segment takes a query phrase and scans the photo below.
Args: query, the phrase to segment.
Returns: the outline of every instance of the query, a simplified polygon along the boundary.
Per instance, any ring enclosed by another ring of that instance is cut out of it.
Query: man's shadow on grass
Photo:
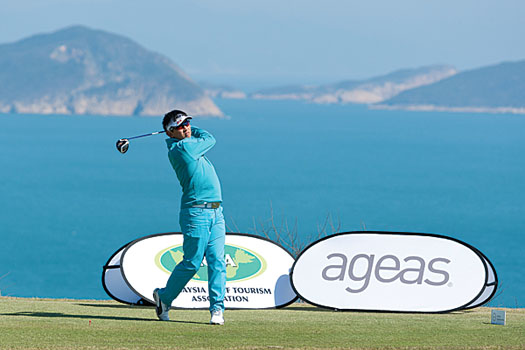
[[[136,310],[140,309],[145,310],[150,309],[148,310],[153,310],[153,306],[139,305],[118,304],[106,304],[102,303],[98,304],[86,303],[78,303],[75,305],[86,307],[107,308],[112,308],[125,309]]]
[[[76,315],[60,313],[52,312],[17,312],[15,313],[4,313],[0,314],[0,316],[30,317],[60,318],[69,318],[91,320],[111,320],[132,321],[155,322],[160,322],[153,318],[145,318],[129,317],[113,316],[91,315]],[[162,321],[165,322],[181,323],[192,324],[202,324],[209,325],[205,322],[183,321],[171,320],[169,321]]]

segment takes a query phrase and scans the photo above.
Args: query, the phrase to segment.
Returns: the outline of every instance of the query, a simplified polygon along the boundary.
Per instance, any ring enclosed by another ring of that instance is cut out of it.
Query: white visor
[[[176,118],[171,120],[167,126],[166,125],[166,130],[171,130],[171,128],[175,128],[181,125],[184,121],[188,119],[193,119],[191,118],[193,117],[180,114],[178,114]]]

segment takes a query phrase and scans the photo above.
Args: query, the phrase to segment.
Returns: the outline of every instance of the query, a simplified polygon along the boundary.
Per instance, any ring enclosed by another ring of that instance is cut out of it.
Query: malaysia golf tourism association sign
[[[253,235],[230,233],[226,235],[225,255],[227,268],[227,275],[225,303],[226,308],[256,309],[282,307],[294,302],[298,298],[291,286],[289,275],[294,259],[285,249],[269,240]],[[172,270],[183,257],[182,245],[184,237],[179,233],[164,233],[145,237],[132,242],[123,247],[112,256],[104,268],[103,283],[105,290],[113,299],[130,304],[153,304],[152,293],[155,288],[164,286]],[[174,301],[172,306],[182,308],[209,308],[206,259],[204,259],[199,270]]]
[[[314,242],[301,253],[294,264],[291,275],[292,285],[299,297],[312,304],[323,307],[342,310],[436,313],[476,307],[488,301],[495,293],[498,283],[496,273],[492,265],[484,255],[475,248],[455,239],[438,235],[410,233],[368,232],[351,232],[333,235]]]

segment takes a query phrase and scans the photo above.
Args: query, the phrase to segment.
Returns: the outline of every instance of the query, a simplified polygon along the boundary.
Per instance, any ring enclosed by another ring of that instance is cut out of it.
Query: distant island
[[[209,82],[203,81],[198,83],[205,91],[207,95],[211,98],[234,99],[247,99],[248,94],[243,91],[227,85],[220,85],[211,83]]]
[[[525,114],[525,61],[503,63],[462,72],[449,65],[435,65],[412,69],[403,69],[385,75],[363,80],[349,80],[323,85],[295,85],[275,87],[246,94],[246,98],[276,100],[299,100],[322,104],[343,104],[347,103],[368,105],[371,109],[472,112]],[[222,90],[216,87],[211,95],[214,97],[229,98],[229,94],[241,99],[243,94],[228,86]]]
[[[458,73],[453,76],[430,85],[420,87],[405,91],[392,98],[372,107],[377,108],[440,111],[477,112],[508,113],[525,114],[525,61],[508,62]]]
[[[389,74],[364,80],[347,80],[331,84],[324,85],[296,86],[286,86],[267,89],[255,92],[249,96],[255,99],[283,99],[304,100],[316,103],[353,103],[368,104],[380,102],[395,96],[403,91],[434,83],[457,73],[457,71],[454,67],[447,65],[435,65],[413,69],[407,69],[399,70]]]
[[[182,109],[194,115],[215,116],[224,116],[221,111],[199,85],[194,82],[174,63],[164,56],[147,50],[128,38],[98,30],[94,30],[81,26],[74,26],[48,34],[40,34],[13,43],[0,45],[0,113],[65,114],[126,115],[159,116],[174,108]]]

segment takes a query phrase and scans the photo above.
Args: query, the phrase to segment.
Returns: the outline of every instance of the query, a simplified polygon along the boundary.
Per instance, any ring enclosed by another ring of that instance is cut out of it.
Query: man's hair
[[[162,123],[164,130],[167,131],[167,126],[170,122],[171,120],[175,119],[178,115],[182,115],[187,116],[187,115],[184,111],[178,110],[172,110],[164,115],[164,117]]]

